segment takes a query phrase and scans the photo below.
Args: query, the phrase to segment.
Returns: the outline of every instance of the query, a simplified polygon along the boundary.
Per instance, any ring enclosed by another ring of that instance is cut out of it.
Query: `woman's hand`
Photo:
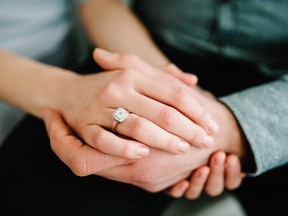
[[[104,153],[116,156],[128,158],[140,158],[148,155],[149,149],[147,146],[155,147],[173,153],[182,153],[188,151],[190,143],[199,147],[208,147],[214,144],[212,134],[217,132],[218,127],[207,112],[203,109],[189,92],[189,87],[171,75],[158,69],[148,65],[135,56],[127,55],[119,55],[97,49],[94,53],[94,57],[98,64],[111,72],[79,76],[67,85],[65,87],[65,92],[61,92],[62,101],[58,101],[54,104],[53,108],[60,112],[71,129],[88,145]],[[116,131],[119,136],[110,131],[114,120],[112,114],[118,107],[122,107],[130,112],[126,120],[117,125]]]

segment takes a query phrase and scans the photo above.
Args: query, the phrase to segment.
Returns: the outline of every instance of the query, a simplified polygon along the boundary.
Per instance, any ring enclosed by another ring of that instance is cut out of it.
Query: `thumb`
[[[120,58],[120,55],[115,53],[110,52],[106,50],[100,48],[96,48],[93,53],[93,57],[96,63],[106,70],[111,70],[122,69],[123,67],[119,58]]]

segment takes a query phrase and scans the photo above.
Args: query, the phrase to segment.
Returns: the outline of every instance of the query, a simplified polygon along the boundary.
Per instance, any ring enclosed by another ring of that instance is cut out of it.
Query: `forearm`
[[[96,45],[111,51],[123,53],[132,53],[137,55],[144,60],[153,65],[160,66],[169,62],[169,61],[156,46],[146,30],[139,20],[134,15],[120,0],[94,0],[88,1],[81,6],[80,11],[80,16],[83,22],[83,24],[92,42]]]
[[[65,86],[77,75],[68,71],[56,67],[50,66],[9,53],[4,51],[0,51],[0,99],[27,112],[36,116],[40,117],[43,108],[47,107],[56,109],[56,105],[61,101],[61,92],[65,92]]]

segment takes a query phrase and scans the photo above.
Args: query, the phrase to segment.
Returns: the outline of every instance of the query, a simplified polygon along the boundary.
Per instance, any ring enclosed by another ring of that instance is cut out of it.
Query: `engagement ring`
[[[123,122],[128,116],[129,112],[123,108],[121,107],[117,108],[113,113],[113,116],[114,120],[112,126],[112,132],[114,133],[116,132],[116,128],[118,124],[119,123]]]

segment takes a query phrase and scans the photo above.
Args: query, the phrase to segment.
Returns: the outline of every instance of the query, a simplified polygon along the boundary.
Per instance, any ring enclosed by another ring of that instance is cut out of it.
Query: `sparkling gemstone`
[[[114,119],[118,121],[119,122],[123,122],[128,116],[129,112],[123,108],[120,107],[116,109],[113,114]]]

